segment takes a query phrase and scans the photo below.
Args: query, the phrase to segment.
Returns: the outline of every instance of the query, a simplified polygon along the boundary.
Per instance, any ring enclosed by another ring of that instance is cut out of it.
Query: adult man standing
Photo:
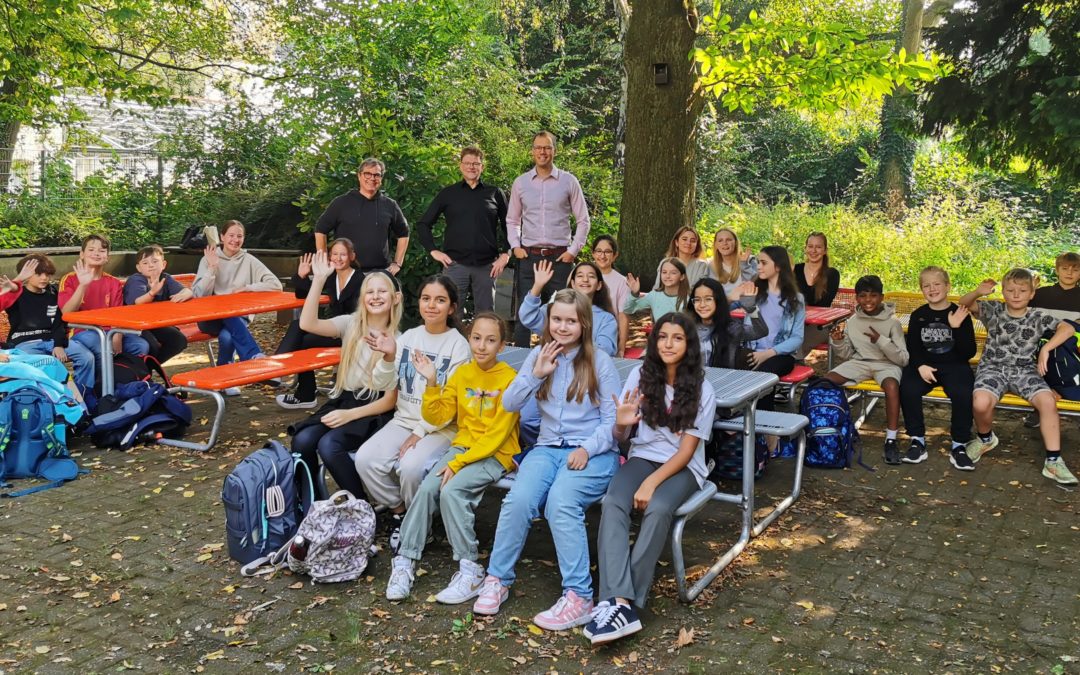
[[[357,172],[359,188],[335,198],[320,217],[315,228],[316,249],[325,252],[329,233],[333,232],[336,238],[347,238],[353,243],[357,256],[356,263],[364,273],[375,270],[386,270],[395,275],[399,273],[402,267],[409,240],[409,228],[400,208],[395,201],[380,191],[385,168],[383,162],[374,158],[366,158]],[[391,238],[397,240],[394,256],[390,257],[389,242]]]
[[[466,295],[471,293],[476,312],[493,309],[495,281],[502,272],[509,260],[506,232],[507,203],[503,192],[495,186],[485,184],[480,179],[483,168],[483,151],[475,146],[468,146],[461,151],[459,167],[463,180],[441,190],[416,224],[421,243],[431,256],[443,265],[445,272],[454,282],[461,294],[458,311],[460,317]],[[441,213],[446,220],[442,248],[436,248],[432,228]]]
[[[519,296],[531,289],[534,279],[534,265],[543,260],[553,263],[555,275],[541,291],[541,300],[546,303],[554,291],[565,286],[573,261],[584,245],[590,229],[588,209],[581,187],[575,176],[554,166],[557,139],[549,132],[543,130],[533,137],[531,153],[535,167],[517,178],[512,186],[507,215],[508,238],[517,264],[515,283]],[[530,334],[526,327],[517,321],[514,332],[514,342],[519,346],[529,346]],[[576,220],[576,228],[571,239],[570,215]]]

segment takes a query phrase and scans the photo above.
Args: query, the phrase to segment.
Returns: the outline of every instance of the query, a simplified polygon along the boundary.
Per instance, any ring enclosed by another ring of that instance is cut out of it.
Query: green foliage
[[[1080,117],[1077,112],[1078,75],[1080,68],[1080,4],[1073,2],[1007,2],[1003,0],[974,0],[956,4],[933,36],[935,49],[956,65],[955,72],[929,87],[923,108],[925,130],[939,132],[955,126],[964,132],[960,141],[974,163],[990,165],[1005,172],[1016,155],[1035,161],[1074,181],[1080,178]]]
[[[752,11],[746,21],[735,23],[729,15],[722,14],[718,0],[711,14],[703,17],[701,23],[705,46],[694,50],[693,57],[700,71],[699,84],[703,91],[719,101],[729,111],[740,110],[747,114],[762,106],[835,111],[844,106],[891,93],[898,87],[906,87],[938,77],[944,70],[936,55],[893,53],[891,42],[871,40],[865,32],[850,25],[791,16],[763,17]]]
[[[955,291],[966,292],[988,277],[998,278],[1011,267],[1030,267],[1046,275],[1052,270],[1055,255],[1080,244],[1077,233],[1027,223],[1001,201],[973,202],[948,197],[933,199],[907,211],[905,218],[897,224],[879,210],[862,210],[844,204],[817,208],[807,205],[753,206],[709,209],[698,224],[706,242],[722,226],[735,228],[744,244],[756,251],[766,245],[784,245],[798,262],[807,236],[812,231],[824,231],[829,239],[830,263],[841,271],[841,286],[850,287],[860,275],[875,274],[881,277],[887,290],[918,291],[918,272],[927,265],[939,265],[950,271]]]

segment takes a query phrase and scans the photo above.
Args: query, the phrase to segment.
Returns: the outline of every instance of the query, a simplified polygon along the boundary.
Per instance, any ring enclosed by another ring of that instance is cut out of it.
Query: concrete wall
[[[80,247],[56,247],[52,248],[20,249],[0,249],[0,273],[11,277],[15,276],[15,263],[27,254],[34,252],[47,254],[52,258],[57,268],[57,279],[71,270],[79,255]],[[246,249],[255,256],[280,278],[287,280],[295,274],[300,252],[292,250]],[[166,247],[167,271],[173,274],[195,273],[202,257],[202,252],[187,251],[172,247]],[[121,278],[135,273],[135,251],[112,251],[105,271]]]

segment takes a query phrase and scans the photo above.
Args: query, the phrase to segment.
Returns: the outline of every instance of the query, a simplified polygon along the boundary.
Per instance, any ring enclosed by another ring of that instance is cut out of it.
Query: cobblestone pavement
[[[229,402],[229,424],[222,443],[207,456],[149,446],[124,454],[75,445],[91,474],[59,489],[0,503],[0,672],[95,672],[135,670],[154,672],[459,672],[775,672],[1077,672],[1080,603],[1078,495],[1041,477],[1038,433],[1022,427],[1017,413],[1006,413],[997,430],[1004,442],[968,474],[950,468],[943,445],[947,408],[931,410],[931,457],[923,465],[891,467],[880,462],[882,412],[875,410],[864,433],[870,470],[806,471],[803,498],[740,557],[694,605],[679,604],[667,566],[661,570],[642,633],[607,648],[591,648],[579,632],[544,633],[530,625],[532,616],[555,601],[560,585],[550,536],[542,522],[533,529],[512,598],[498,617],[476,621],[463,607],[438,606],[433,597],[456,568],[443,541],[430,545],[413,599],[396,605],[383,599],[390,558],[380,554],[359,582],[317,587],[284,573],[272,578],[244,579],[226,555],[219,493],[222,479],[237,461],[267,437],[277,437],[293,413],[284,414],[273,403],[270,389],[255,387]],[[687,529],[688,564],[701,566],[736,538],[734,510],[714,503]],[[792,467],[775,461],[757,491],[759,503],[782,494]],[[483,549],[490,547],[500,495],[490,493],[482,505],[477,526]],[[1066,458],[1079,470],[1077,425],[1066,422]],[[210,414],[207,402],[194,401],[197,416]],[[594,536],[599,513],[588,516]]]

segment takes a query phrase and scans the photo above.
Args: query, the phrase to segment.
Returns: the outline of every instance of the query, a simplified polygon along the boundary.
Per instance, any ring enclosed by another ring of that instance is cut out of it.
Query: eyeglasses
[[[691,299],[692,304],[696,305],[711,304],[715,304],[716,300],[713,296],[709,296],[707,297],[695,297]]]
[[[614,251],[610,249],[594,249],[593,251],[594,255],[603,255],[605,256],[614,254]]]
[[[549,151],[553,150],[553,146],[549,145],[539,146],[533,144],[532,149],[535,151]]]
[[[377,173],[365,171],[361,173],[361,177],[367,178],[371,180],[381,180],[384,174],[380,173]]]
[[[460,165],[471,168],[480,167],[484,164],[479,161],[474,161],[470,162],[462,161]]]

